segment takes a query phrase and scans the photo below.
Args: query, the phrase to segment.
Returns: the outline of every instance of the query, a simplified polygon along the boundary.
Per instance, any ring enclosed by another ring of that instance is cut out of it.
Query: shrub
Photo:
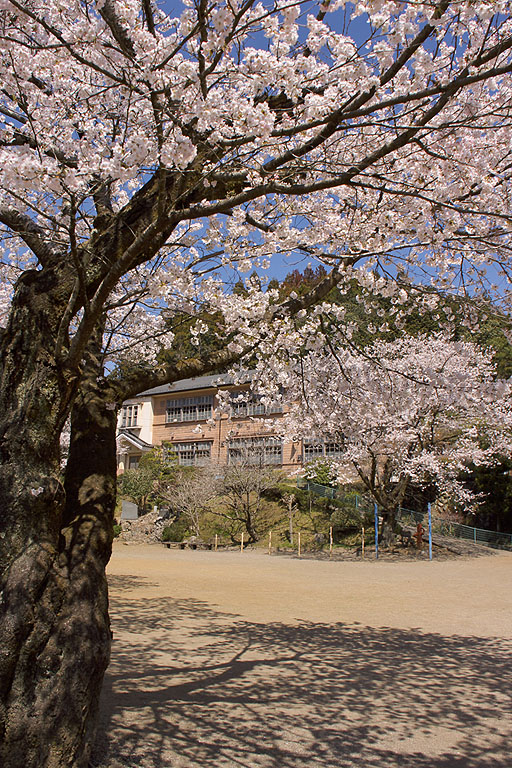
[[[290,493],[297,494],[298,490],[296,485],[291,482],[286,483],[279,483],[272,487],[265,489],[262,493],[262,497],[268,501],[277,502],[283,502],[284,497],[290,495]]]
[[[329,459],[321,458],[310,461],[305,467],[305,477],[307,480],[316,484],[323,485],[330,487],[337,487],[337,467]]]
[[[180,542],[184,540],[189,533],[189,529],[186,520],[182,518],[179,518],[163,528],[161,540],[165,542]]]
[[[121,533],[122,530],[121,525],[117,524],[114,524],[113,527],[113,534],[114,538],[118,537]]]
[[[172,531],[170,526],[167,526],[163,528],[161,536],[161,540],[164,542],[170,541],[174,541],[174,539],[172,535]]]

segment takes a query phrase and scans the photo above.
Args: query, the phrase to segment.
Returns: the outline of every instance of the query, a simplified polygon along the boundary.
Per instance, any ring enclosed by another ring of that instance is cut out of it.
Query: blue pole
[[[378,559],[378,510],[377,503],[375,503],[374,505],[374,509],[375,531],[375,545],[376,559]]]
[[[431,509],[431,505],[432,504],[428,503],[428,518],[429,540],[429,559],[432,560],[432,522]]]

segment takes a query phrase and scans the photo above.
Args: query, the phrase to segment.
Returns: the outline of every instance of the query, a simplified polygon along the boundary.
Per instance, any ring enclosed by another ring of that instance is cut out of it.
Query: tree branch
[[[130,37],[128,31],[123,25],[118,16],[115,5],[117,0],[104,0],[103,4],[98,11],[107,24],[114,38],[119,45],[124,55],[131,59],[135,59],[135,52],[133,42]]]
[[[62,256],[62,250],[48,243],[47,232],[36,224],[29,216],[6,206],[0,207],[0,222],[18,234],[36,257],[42,266],[50,266],[57,257]]]

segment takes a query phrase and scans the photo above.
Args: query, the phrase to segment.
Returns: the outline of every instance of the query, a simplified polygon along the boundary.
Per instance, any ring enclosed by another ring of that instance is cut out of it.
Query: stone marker
[[[138,520],[138,508],[136,504],[129,501],[123,500],[122,505],[121,520]]]

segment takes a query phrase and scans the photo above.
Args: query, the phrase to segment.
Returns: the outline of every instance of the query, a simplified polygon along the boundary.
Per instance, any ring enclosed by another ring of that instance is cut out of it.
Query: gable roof
[[[253,379],[253,371],[243,371],[236,375],[230,374],[219,374],[189,378],[180,380],[171,384],[162,385],[145,391],[138,394],[137,397],[174,393],[184,391],[205,389],[247,383]]]
[[[123,438],[130,443],[135,447],[143,451],[151,450],[154,446],[141,439],[140,437],[130,430],[125,428],[123,428],[118,431],[116,438],[116,442]]]

